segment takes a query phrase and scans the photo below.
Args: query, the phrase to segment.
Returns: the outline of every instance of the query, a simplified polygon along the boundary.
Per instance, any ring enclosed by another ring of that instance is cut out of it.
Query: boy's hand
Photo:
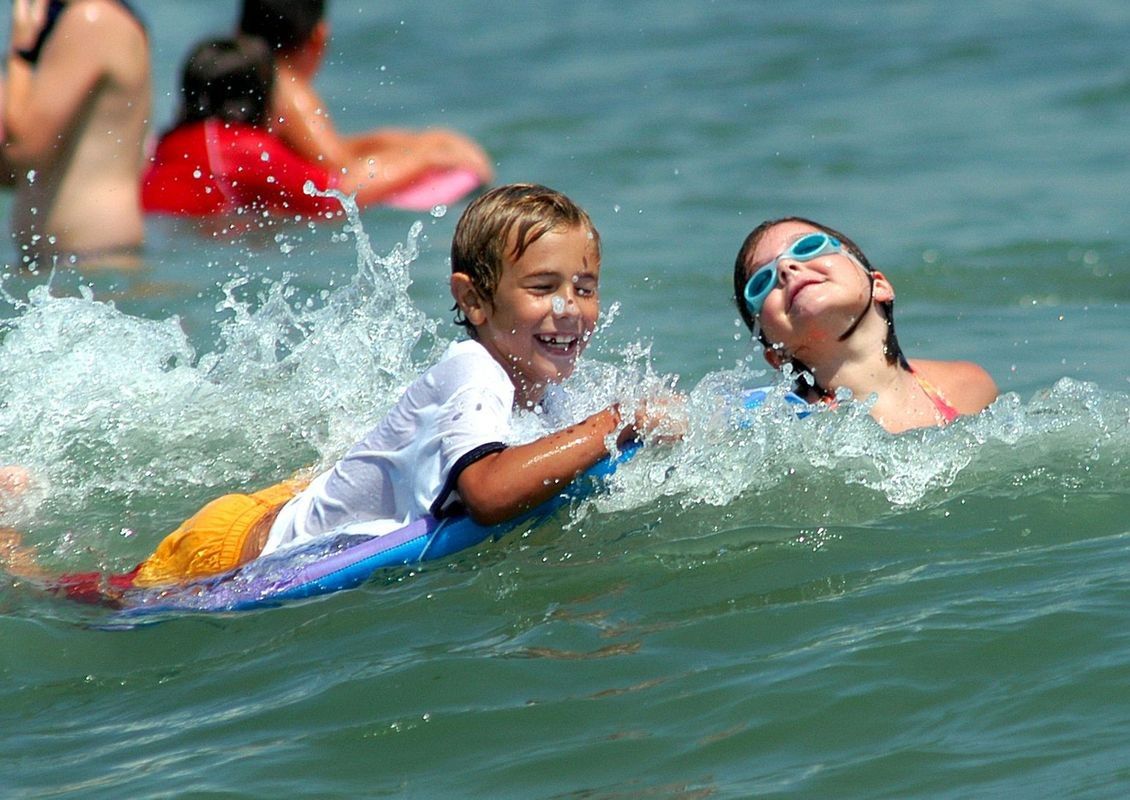
[[[662,396],[656,396],[642,402],[636,407],[632,423],[625,427],[618,438],[618,446],[633,440],[642,440],[659,444],[666,444],[681,440],[686,435],[688,428],[684,396],[677,394]]]

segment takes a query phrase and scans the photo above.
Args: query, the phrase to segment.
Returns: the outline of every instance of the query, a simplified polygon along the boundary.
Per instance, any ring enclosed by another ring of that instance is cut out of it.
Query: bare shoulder
[[[139,19],[131,13],[116,0],[72,0],[67,5],[67,12],[60,17],[59,25],[80,27],[105,33],[119,31],[144,34],[144,30]]]
[[[272,106],[294,113],[308,113],[322,115],[326,114],[322,99],[308,78],[284,64],[277,64],[276,69],[276,77],[272,92]]]
[[[330,165],[343,166],[348,163],[348,153],[344,152],[342,143],[334,128],[322,99],[308,79],[296,71],[281,64],[277,66],[277,74],[271,98],[271,131],[307,161],[327,161]]]
[[[974,362],[966,361],[945,361],[922,359],[915,359],[910,361],[914,370],[938,389],[945,398],[950,403],[962,414],[976,414],[992,403],[998,397],[998,389],[994,380],[984,368]]]
[[[66,54],[76,53],[79,61],[121,62],[134,63],[148,71],[148,37],[139,19],[114,0],[71,0],[58,23],[59,35],[50,37],[48,45],[69,43],[73,46],[61,48]]]

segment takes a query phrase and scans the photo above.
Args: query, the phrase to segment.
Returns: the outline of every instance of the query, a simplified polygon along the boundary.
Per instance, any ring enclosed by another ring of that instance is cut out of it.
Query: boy
[[[182,105],[176,124],[159,138],[142,183],[142,204],[147,212],[203,217],[248,213],[261,225],[262,212],[272,211],[321,217],[341,213],[341,204],[333,197],[305,194],[304,185],[310,180],[319,190],[332,187],[353,195],[360,207],[371,200],[352,175],[328,172],[322,165],[302,159],[268,131],[268,106],[274,84],[274,61],[267,44],[258,37],[242,36],[231,39],[207,39],[193,46],[185,63],[181,83]]]
[[[271,130],[304,159],[320,164],[332,172],[347,171],[368,180],[367,192],[374,197],[391,193],[435,171],[468,170],[486,184],[494,178],[489,158],[475,142],[456,132],[438,129],[422,131],[379,129],[356,135],[340,135],[328,117],[327,107],[312,85],[327,48],[329,29],[325,16],[325,0],[244,0],[238,32],[265,39],[275,56],[277,76],[271,103]]]
[[[579,474],[606,455],[611,434],[621,445],[655,426],[640,413],[634,423],[624,424],[615,405],[576,424],[523,445],[507,446],[512,410],[539,405],[548,386],[569,377],[596,326],[599,307],[600,237],[587,214],[564,195],[540,185],[517,184],[497,188],[476,199],[459,219],[453,240],[451,286],[458,324],[465,326],[471,338],[451,344],[442,359],[412,384],[385,418],[332,467],[307,485],[288,481],[252,495],[227,495],[209,504],[165,539],[128,579],[134,586],[166,585],[229,570],[256,557],[308,541],[348,524],[364,523],[365,532],[381,536],[428,514],[444,517],[462,509],[481,525],[503,522],[552,497]]]

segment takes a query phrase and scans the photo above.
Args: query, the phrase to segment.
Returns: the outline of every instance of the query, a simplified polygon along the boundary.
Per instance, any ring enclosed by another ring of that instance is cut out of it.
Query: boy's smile
[[[515,386],[518,405],[527,406],[539,402],[548,384],[559,382],[572,374],[576,361],[596,327],[599,310],[599,257],[597,248],[586,228],[574,227],[551,230],[529,245],[520,258],[513,262],[506,260],[492,300],[481,304],[477,312],[467,316],[475,328],[477,339],[507,371]]]

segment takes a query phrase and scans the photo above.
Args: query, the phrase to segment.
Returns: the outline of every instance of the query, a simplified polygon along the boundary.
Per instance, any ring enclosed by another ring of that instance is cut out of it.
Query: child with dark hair
[[[856,243],[836,230],[799,216],[765,221],[747,236],[735,260],[733,276],[736,302],[741,317],[763,344],[765,360],[778,370],[789,364],[798,378],[796,390],[806,401],[834,403],[836,390],[847,389],[860,400],[875,395],[870,414],[889,432],[946,424],[963,415],[979,413],[997,397],[997,386],[985,370],[972,362],[907,359],[900,348],[894,329],[894,288],[885,274],[873,267]]]
[[[142,183],[142,206],[149,212],[204,217],[243,211],[276,211],[292,214],[340,213],[340,204],[333,198],[307,194],[304,189],[308,181],[321,191],[331,187],[355,195],[360,206],[375,202],[383,193],[355,174],[339,174],[301,157],[268,130],[269,106],[276,78],[270,47],[259,37],[243,36],[232,39],[212,39],[199,43],[189,54],[182,73],[182,102],[178,123],[161,137]]]
[[[190,54],[182,72],[182,103],[178,126],[215,117],[224,122],[264,127],[268,120],[268,104],[275,77],[272,57],[267,46],[262,40],[252,37],[240,37],[235,39],[213,39],[198,44]]]

